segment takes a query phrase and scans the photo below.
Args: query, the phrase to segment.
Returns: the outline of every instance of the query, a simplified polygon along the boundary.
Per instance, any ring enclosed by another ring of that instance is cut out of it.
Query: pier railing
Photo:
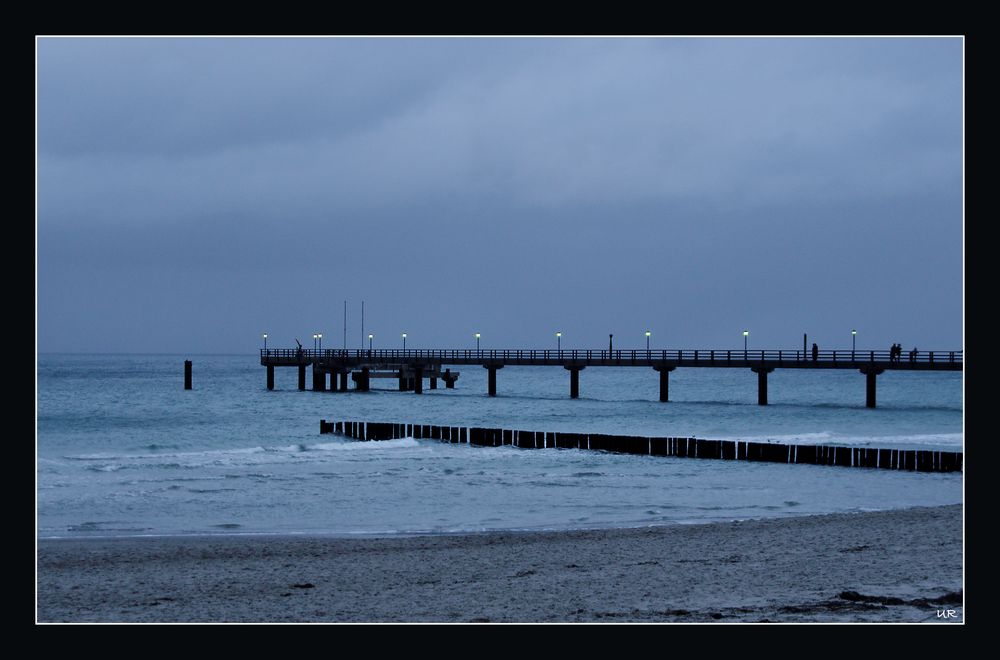
[[[558,362],[574,363],[655,364],[673,362],[693,365],[722,366],[728,363],[745,364],[749,362],[771,363],[806,366],[813,362],[817,366],[850,365],[862,363],[876,363],[926,365],[945,364],[959,366],[963,364],[963,351],[904,351],[902,355],[892,356],[888,350],[820,350],[816,352],[799,350],[689,349],[667,349],[655,350],[633,349],[600,350],[584,349],[313,349],[261,349],[261,359],[282,361],[353,360],[386,362],[420,360],[435,362],[460,361],[464,362],[489,361],[522,363],[529,362],[547,363]]]

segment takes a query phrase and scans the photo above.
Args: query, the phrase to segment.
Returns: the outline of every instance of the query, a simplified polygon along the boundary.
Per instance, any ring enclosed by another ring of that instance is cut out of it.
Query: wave
[[[259,446],[152,454],[146,453],[97,453],[62,456],[65,460],[84,463],[83,468],[91,472],[106,473],[123,470],[162,469],[174,469],[187,470],[207,467],[230,468],[256,468],[249,474],[239,476],[253,476],[266,479],[274,477],[269,472],[259,469],[270,464],[298,461],[312,455],[318,460],[329,460],[322,457],[335,455],[339,452],[372,453],[419,447],[421,442],[411,437],[369,443],[347,440],[317,443],[302,443],[285,445]]]
[[[875,436],[867,435],[858,435],[821,431],[819,432],[792,434],[772,434],[732,436],[714,436],[707,439],[716,439],[728,441],[755,442],[771,442],[781,444],[811,444],[838,445],[860,447],[890,447],[900,445],[940,446],[959,448],[963,445],[964,433],[892,435]]]
[[[309,446],[308,450],[327,451],[368,451],[372,449],[390,449],[416,447],[420,446],[420,442],[412,437],[406,437],[397,439],[367,442],[359,441],[336,442],[322,443],[316,444]]]

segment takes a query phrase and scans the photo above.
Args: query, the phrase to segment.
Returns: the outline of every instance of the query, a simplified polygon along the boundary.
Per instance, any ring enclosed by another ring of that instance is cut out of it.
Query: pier
[[[387,349],[375,350],[313,349],[261,349],[259,363],[267,368],[267,389],[274,390],[274,368],[298,368],[298,389],[305,390],[307,367],[312,369],[313,390],[324,391],[329,379],[330,391],[347,391],[349,379],[354,381],[356,391],[369,391],[371,378],[398,378],[401,391],[423,392],[423,380],[428,378],[431,390],[441,378],[448,388],[454,388],[459,372],[451,370],[450,366],[478,366],[488,370],[488,396],[497,396],[497,372],[505,366],[559,366],[569,372],[569,397],[579,398],[582,371],[588,367],[631,367],[650,368],[659,373],[659,401],[669,402],[669,373],[678,368],[728,368],[747,369],[757,376],[758,405],[768,405],[768,374],[778,369],[854,369],[865,376],[866,407],[876,408],[877,376],[887,371],[963,371],[963,351],[926,351],[894,357],[887,351],[835,350],[831,351],[696,349],[659,350],[534,350],[520,349],[489,350]]]

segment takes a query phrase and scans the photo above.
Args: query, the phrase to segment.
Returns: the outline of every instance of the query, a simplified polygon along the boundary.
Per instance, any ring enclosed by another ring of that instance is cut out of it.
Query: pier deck
[[[336,391],[335,378],[340,377],[340,391],[347,390],[348,373],[352,374],[357,390],[368,391],[370,378],[378,371],[383,378],[388,371],[398,374],[401,389],[422,393],[422,380],[428,377],[434,390],[437,378],[444,379],[448,388],[453,388],[459,373],[441,367],[445,365],[478,365],[489,370],[488,394],[496,397],[496,371],[506,366],[556,366],[570,371],[570,397],[579,398],[579,372],[588,367],[647,367],[659,372],[661,401],[669,401],[669,372],[679,368],[748,368],[758,376],[758,404],[767,405],[767,374],[777,369],[855,369],[866,376],[866,406],[876,407],[876,376],[888,370],[913,371],[963,371],[963,351],[925,351],[904,354],[892,360],[889,351],[830,350],[813,352],[798,350],[736,350],[726,349],[602,350],[494,349],[486,350],[456,349],[365,350],[361,349],[262,349],[259,362],[268,369],[268,389],[273,389],[273,370],[277,367],[297,367],[299,371],[299,389],[305,389],[305,368],[313,367],[313,390],[326,390],[326,373],[331,375],[331,390]]]

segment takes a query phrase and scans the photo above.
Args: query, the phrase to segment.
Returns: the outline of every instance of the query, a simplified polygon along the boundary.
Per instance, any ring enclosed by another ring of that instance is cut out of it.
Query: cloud
[[[113,311],[133,271],[152,267],[164,301],[184,299],[185,310],[220,307],[189,273],[215,268],[234,287],[249,279],[286,291],[296,288],[305,268],[329,268],[328,281],[369,284],[386,295],[411,278],[412,264],[384,254],[444,254],[456,270],[428,278],[474,308],[481,287],[493,286],[497,305],[535,305],[534,317],[545,313],[544,286],[565,274],[622,301],[610,314],[622,316],[646,305],[641,292],[618,294],[626,281],[670,281],[670,294],[697,318],[705,287],[722,288],[737,268],[747,311],[785,305],[777,290],[793,296],[822,289],[829,298],[840,294],[819,280],[849,263],[862,290],[865,280],[929,281],[924,298],[952,298],[961,287],[962,119],[962,41],[958,39],[42,39],[38,43],[38,206],[40,322],[63,316],[87,291]],[[884,299],[871,292],[851,293],[877,316]],[[479,273],[489,245],[503,278]],[[587,305],[587,293],[561,290],[560,305]],[[379,266],[368,278],[370,256],[360,246],[378,246]],[[86,269],[100,269],[102,288],[87,286]],[[914,249],[950,257],[913,263]],[[170,287],[185,281],[184,297]],[[657,259],[669,252],[669,270]],[[591,271],[577,272],[582,257]]]

